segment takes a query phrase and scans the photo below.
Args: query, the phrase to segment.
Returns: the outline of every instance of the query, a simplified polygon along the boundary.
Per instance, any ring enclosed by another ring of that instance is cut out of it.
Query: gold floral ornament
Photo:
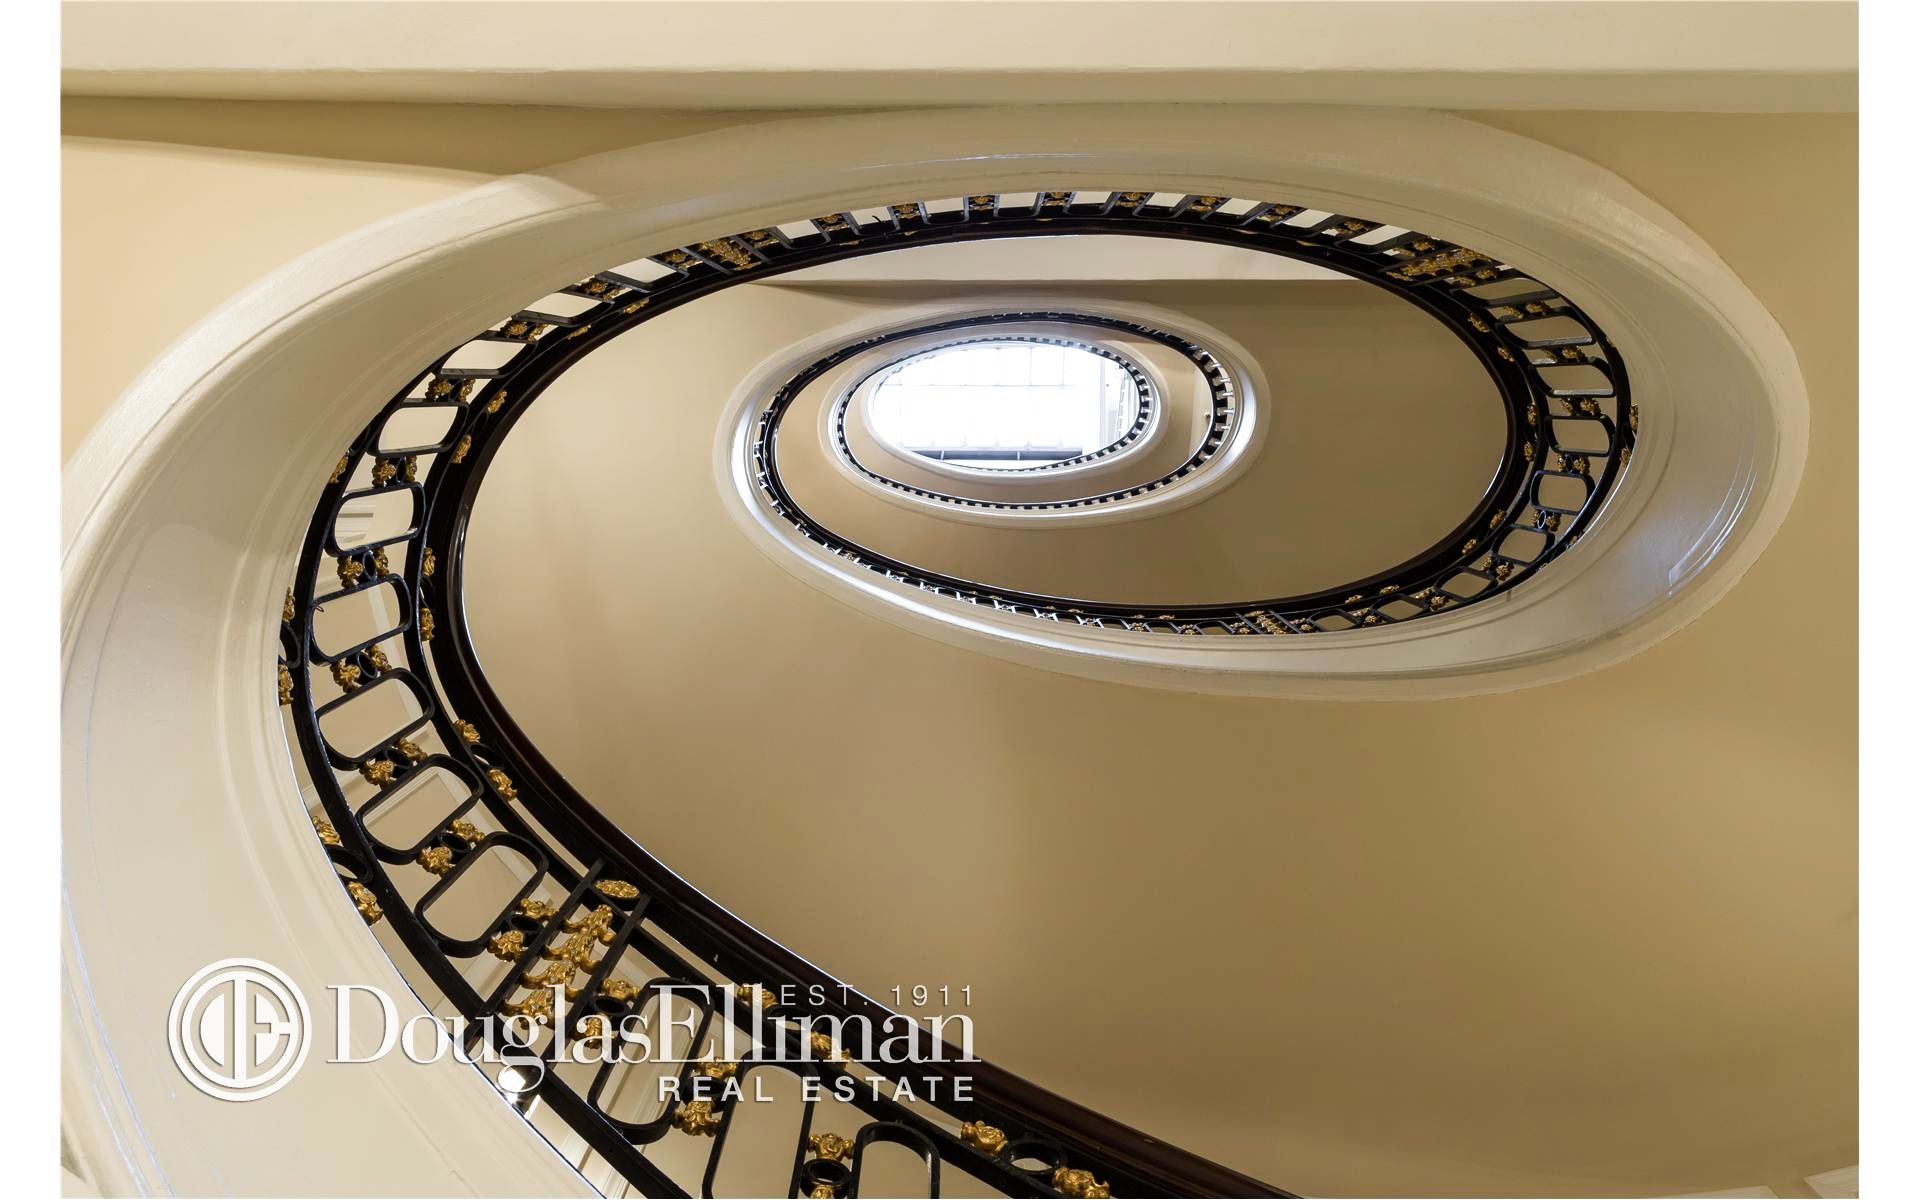
[[[1457,247],[1451,250],[1407,264],[1387,274],[1402,283],[1453,271],[1478,262],[1490,261],[1483,254],[1461,247]]]
[[[528,979],[522,979],[530,988],[529,992],[519,1000],[510,1002],[504,1006],[504,1011],[510,1015],[527,1018],[540,1025],[552,1024],[553,1018],[553,994],[548,986],[534,986]]]
[[[829,1035],[819,1032],[811,1032],[809,1036],[809,1044],[813,1052],[830,1061],[846,1061],[848,1056],[840,1049]]]
[[[464,819],[457,819],[450,824],[449,831],[462,841],[470,845],[478,844],[486,837],[485,833],[475,824]]]
[[[453,726],[463,742],[474,745],[480,741],[480,734],[477,728],[471,722],[463,720],[456,720]]]
[[[639,996],[640,988],[635,984],[627,980],[616,978],[610,978],[602,982],[601,995],[618,1002],[630,1002]]]
[[[731,239],[722,239],[714,241],[698,243],[697,248],[701,253],[725,263],[736,271],[746,271],[759,265],[758,261]]]
[[[367,652],[368,661],[376,674],[384,674],[392,669],[391,663],[381,647],[373,646]]]
[[[634,885],[623,880],[613,879],[603,879],[595,886],[601,893],[611,898],[619,900],[630,900],[638,897],[639,889]]]
[[[774,1007],[779,1001],[774,992],[756,983],[737,984],[734,990],[736,998],[744,1003],[755,1004],[764,1009]]]
[[[420,636],[423,643],[430,643],[434,637],[435,629],[435,621],[433,612],[430,608],[423,606],[419,609],[418,624]]]
[[[1008,1139],[1003,1130],[983,1122],[964,1122],[960,1130],[960,1137],[965,1144],[990,1156],[999,1154],[1008,1145]]]
[[[540,971],[524,974],[520,982],[530,990],[526,996],[505,1006],[510,1014],[526,1016],[541,1024],[553,1021],[553,993],[556,988],[563,990],[568,1000],[578,999],[579,991],[572,985],[576,975],[582,971],[591,972],[598,962],[593,955],[594,945],[611,945],[615,936],[611,927],[614,914],[610,907],[602,905],[580,918],[562,925],[569,935],[559,948],[542,948],[541,955],[550,964]]]
[[[738,1070],[739,1063],[716,1059],[700,1061],[696,1066],[698,1073],[710,1079],[723,1081],[734,1077]]]
[[[283,663],[278,665],[277,676],[278,703],[283,706],[291,704],[293,699],[293,677],[288,667]]]
[[[1108,1185],[1098,1181],[1089,1171],[1061,1167],[1054,1172],[1051,1181],[1054,1188],[1065,1196],[1080,1198],[1084,1200],[1106,1200],[1112,1194]]]
[[[496,393],[483,409],[483,413],[490,415],[498,412],[508,397],[507,392],[503,390]]]
[[[675,1127],[689,1134],[699,1136],[713,1136],[717,1131],[722,1119],[713,1111],[712,1102],[704,1100],[696,1100],[682,1103],[674,1112],[672,1123]]]
[[[365,568],[361,562],[352,557],[342,556],[337,560],[336,573],[343,586],[352,587],[364,574]]]
[[[512,800],[517,797],[517,790],[508,776],[502,771],[497,768],[487,770],[487,778],[496,791],[503,799]]]
[[[346,474],[350,466],[350,456],[342,454],[329,478],[329,483],[339,483]]]
[[[381,546],[374,549],[372,556],[373,569],[375,574],[382,575],[390,573],[390,566],[385,547]]]
[[[360,685],[360,668],[355,664],[340,659],[331,665],[330,672],[334,681],[343,691],[350,692],[356,690]]]
[[[488,941],[488,951],[496,957],[509,962],[515,961],[525,952],[525,940],[523,932],[519,930],[509,930],[495,935]]]
[[[316,834],[323,845],[336,848],[341,846],[342,842],[337,831],[333,825],[323,817],[313,817],[312,822]]]
[[[1287,635],[1295,632],[1292,628],[1274,618],[1271,614],[1263,610],[1258,610],[1249,614],[1250,619],[1264,632],[1270,635]]]
[[[520,913],[534,920],[545,920],[556,914],[557,910],[545,900],[527,896],[519,901],[518,906]]]
[[[855,1148],[854,1141],[841,1135],[830,1132],[812,1135],[809,1140],[812,1151],[820,1159],[845,1163],[850,1160]]]
[[[471,449],[472,443],[471,435],[462,435],[453,449],[451,456],[451,461],[456,464],[463,463]]]
[[[371,474],[373,483],[377,486],[383,485],[394,479],[399,471],[399,467],[391,460],[377,459]]]
[[[283,622],[292,622],[297,615],[293,590],[290,586],[286,591],[283,607],[282,616]]]
[[[383,787],[393,783],[395,776],[395,768],[393,763],[385,759],[374,759],[362,764],[359,769],[362,776],[369,782]]]
[[[383,916],[383,912],[373,892],[364,885],[356,881],[348,881],[345,886],[348,893],[353,900],[360,914],[368,925],[376,924]]]
[[[430,756],[425,749],[408,738],[400,738],[395,744],[395,749],[411,763],[418,763]]]
[[[420,852],[416,860],[417,864],[428,872],[438,876],[443,876],[451,870],[453,865],[451,849],[441,846],[430,846]]]
[[[421,571],[423,576],[432,577],[435,573],[437,564],[435,554],[431,547],[423,549],[421,561]]]

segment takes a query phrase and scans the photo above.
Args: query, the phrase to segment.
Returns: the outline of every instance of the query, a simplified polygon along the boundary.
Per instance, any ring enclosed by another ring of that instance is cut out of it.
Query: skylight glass
[[[1077,458],[1115,444],[1133,428],[1139,415],[1140,395],[1132,375],[1111,358],[1077,346],[1008,341],[975,343],[931,351],[899,363],[884,376],[872,396],[871,424],[875,434],[899,449],[958,465],[989,469],[1030,469]]]

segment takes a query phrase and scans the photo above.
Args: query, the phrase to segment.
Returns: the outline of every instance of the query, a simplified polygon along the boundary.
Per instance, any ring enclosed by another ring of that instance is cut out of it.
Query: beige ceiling
[[[971,985],[981,1051],[1079,1100],[1286,1187],[1311,1194],[1660,1194],[1762,1184],[1795,1196],[1805,1175],[1855,1162],[1856,313],[1854,120],[1840,116],[1507,112],[1476,117],[1605,163],[1695,226],[1768,305],[1793,339],[1813,398],[1813,443],[1805,484],[1784,529],[1744,583],[1696,625],[1619,667],[1540,690],[1448,702],[1349,704],[1228,699],[1100,684],[1008,665],[877,624],[801,585],[750,548],[721,512],[708,458],[732,363],[689,353],[640,375],[588,364],[525,423],[499,461],[473,528],[470,609],[485,664],[523,723],[577,786],[728,907],[876,995],[898,984]],[[67,158],[67,295],[80,304],[100,277],[126,280],[119,304],[89,309],[88,339],[67,345],[70,423],[78,432],[141,364],[230,289],[325,238],[559,148],[599,148],[719,118],[546,112],[305,106],[151,110],[90,103]],[[804,304],[752,336],[771,345],[810,329]]]

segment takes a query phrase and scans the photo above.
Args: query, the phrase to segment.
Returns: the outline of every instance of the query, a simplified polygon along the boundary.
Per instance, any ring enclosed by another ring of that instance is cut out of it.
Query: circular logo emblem
[[[306,1000],[292,980],[274,966],[258,960],[237,958],[212,963],[189,978],[177,992],[168,1015],[169,1048],[176,1065],[195,1088],[219,1099],[241,1102],[268,1096],[287,1084],[305,1061],[311,1044],[311,1019]]]

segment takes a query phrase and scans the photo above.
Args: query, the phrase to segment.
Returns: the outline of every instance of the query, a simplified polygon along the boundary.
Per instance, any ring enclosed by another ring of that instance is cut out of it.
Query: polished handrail
[[[885,1019],[895,1014],[742,921],[661,863],[570,786],[513,721],[479,667],[461,605],[466,527],[486,469],[516,420],[552,381],[600,344],[652,316],[741,280],[928,240],[1114,231],[1225,242],[1318,261],[1397,292],[1450,326],[1486,365],[1509,409],[1507,452],[1493,486],[1438,554],[1364,582],[1330,609],[1319,594],[1285,614],[1244,606],[1190,606],[1151,616],[989,589],[865,555],[790,506],[777,509],[803,533],[863,565],[932,591],[1045,619],[1073,619],[1143,632],[1321,633],[1335,610],[1352,625],[1402,620],[1474,602],[1513,585],[1567,547],[1600,504],[1631,453],[1633,418],[1622,372],[1595,326],[1558,294],[1488,256],[1404,230],[1358,243],[1379,225],[1290,206],[1197,195],[1155,206],[1146,192],[1038,192],[1028,201],[976,194],[951,205],[902,204],[718,237],[653,256],[667,275],[651,281],[609,270],[566,289],[581,312],[520,311],[474,339],[518,344],[508,363],[461,367],[456,349],[424,369],[357,438],[323,490],[287,601],[279,665],[281,698],[320,804],[316,827],[353,900],[370,920],[387,920],[401,961],[466,1018],[542,1014],[535,979],[556,980],[580,1004],[544,1017],[578,1034],[593,1020],[633,1011],[636,990],[619,976],[630,954],[699,994],[703,1021],[752,1022],[732,1001],[736,987],[794,988],[805,1001],[771,1008],[772,1016]],[[804,1122],[788,1191],[850,1195],[871,1138],[893,1139],[920,1153],[934,1181],[944,1164],[1010,1195],[1285,1195],[1265,1184],[1094,1113],[987,1063],[942,1061],[928,1032],[909,1025],[917,1062],[804,1063],[801,1072],[970,1077],[973,1099],[911,1107],[855,1093],[867,1125],[847,1145],[808,1139]],[[628,1181],[651,1195],[690,1191],[642,1150],[672,1132],[716,1135],[702,1187],[709,1192],[736,1106],[684,1102],[643,1123],[617,1120],[599,1100],[606,1073],[583,1090],[549,1069],[534,1094]],[[480,857],[511,850],[528,870],[478,937],[454,937],[434,925],[427,911]],[[328,739],[327,718],[370,690],[391,684],[406,690],[417,713],[368,750],[346,751]],[[441,772],[461,789],[425,836],[406,846],[385,843],[369,822],[427,772]],[[386,586],[400,597],[395,625],[330,651],[314,635],[317,610]],[[339,541],[341,510],[390,502],[411,506],[405,529],[352,545]],[[418,445],[390,446],[381,440],[396,414],[440,409],[451,419],[438,438]],[[1557,419],[1590,421],[1606,433],[1605,451],[1574,452],[1555,428]],[[1582,496],[1573,508],[1544,504],[1537,488],[1548,475],[1580,480]],[[1545,548],[1521,561],[1490,544],[1518,528],[1537,533]],[[1602,385],[1557,388],[1541,370],[1574,363],[1595,371]],[[1565,316],[1578,332],[1531,338],[1530,321]],[[781,1024],[772,1045],[805,1049],[801,1031]],[[1445,590],[1461,574],[1485,581],[1472,595]],[[777,506],[783,494],[770,463],[764,483]],[[477,972],[489,957],[508,963],[504,975]]]

